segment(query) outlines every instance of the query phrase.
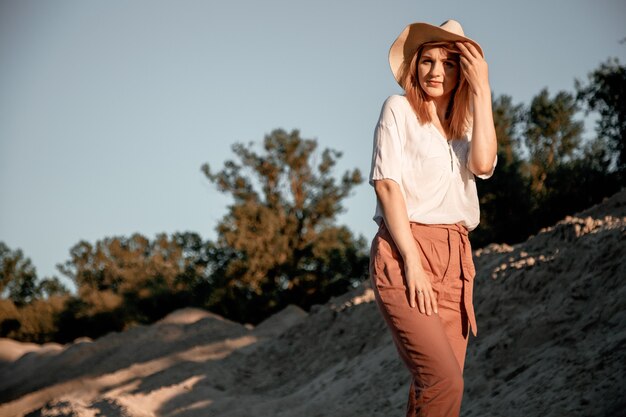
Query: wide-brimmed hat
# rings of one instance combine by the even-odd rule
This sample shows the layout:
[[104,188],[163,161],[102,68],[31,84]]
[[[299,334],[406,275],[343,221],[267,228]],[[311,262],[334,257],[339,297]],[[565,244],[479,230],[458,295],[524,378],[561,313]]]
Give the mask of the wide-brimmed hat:
[[459,41],[472,43],[484,57],[484,54],[479,44],[470,38],[465,37],[464,32],[460,23],[454,20],[448,20],[439,26],[435,26],[427,23],[414,23],[407,26],[401,33],[393,43],[389,52],[389,63],[393,74],[397,82],[402,86],[402,80],[404,73],[408,67],[412,58],[422,44],[430,42],[455,42]]

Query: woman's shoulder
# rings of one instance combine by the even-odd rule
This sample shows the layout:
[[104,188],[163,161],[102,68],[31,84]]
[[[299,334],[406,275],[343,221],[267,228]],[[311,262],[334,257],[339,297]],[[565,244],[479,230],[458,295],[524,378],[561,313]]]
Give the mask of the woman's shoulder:
[[410,105],[405,95],[395,94],[388,97],[383,104],[383,108],[391,108],[403,110],[407,108],[407,105],[410,109]]
[[380,122],[384,124],[393,121],[397,123],[406,119],[407,114],[411,112],[411,107],[407,99],[404,95],[390,95],[384,102],[381,111]]

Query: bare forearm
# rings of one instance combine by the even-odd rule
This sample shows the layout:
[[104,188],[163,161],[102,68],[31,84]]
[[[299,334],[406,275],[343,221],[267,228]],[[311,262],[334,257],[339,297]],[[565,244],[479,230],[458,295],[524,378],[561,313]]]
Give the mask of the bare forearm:
[[472,139],[470,148],[469,161],[471,171],[475,174],[488,174],[492,169],[497,150],[497,143],[492,110],[492,106],[490,89],[486,86],[483,90],[472,93],[474,111],[473,118],[473,122]]
[[408,293],[408,300],[411,307],[417,306],[420,312],[429,315],[438,313],[437,301],[430,282],[423,269],[418,249],[412,234],[405,201],[398,184],[392,180],[378,180],[374,185],[377,196],[381,205],[385,222],[394,242],[403,258],[405,277]]
[[415,242],[410,229],[410,225],[407,212],[406,205],[398,184],[391,180],[376,181],[375,190],[383,212],[385,223],[402,257],[405,262],[420,262]]
[[492,112],[491,91],[488,76],[488,66],[481,53],[470,42],[456,42],[457,46],[461,52],[460,60],[462,71],[470,87],[473,110],[473,119],[472,138],[469,157],[469,168],[476,175],[488,174],[492,170],[497,150],[496,136]]

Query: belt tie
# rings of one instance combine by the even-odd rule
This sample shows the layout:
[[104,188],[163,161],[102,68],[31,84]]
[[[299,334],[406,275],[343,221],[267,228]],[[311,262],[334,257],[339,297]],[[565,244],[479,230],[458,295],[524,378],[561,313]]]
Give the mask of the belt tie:
[[462,271],[463,278],[466,283],[463,290],[463,301],[466,313],[468,317],[474,337],[477,335],[477,327],[473,305],[473,283],[476,273],[473,261],[471,246],[469,239],[469,234],[467,228],[459,223],[453,224],[426,224],[411,222],[412,225],[424,226],[448,229],[448,231],[454,231],[458,232],[460,236],[461,248],[460,252],[461,256],[460,262]]

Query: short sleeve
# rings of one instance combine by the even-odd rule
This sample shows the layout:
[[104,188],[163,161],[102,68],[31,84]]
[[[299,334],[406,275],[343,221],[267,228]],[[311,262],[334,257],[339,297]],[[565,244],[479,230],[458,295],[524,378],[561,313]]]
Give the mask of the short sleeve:
[[403,149],[401,136],[399,132],[397,120],[397,112],[393,109],[394,95],[386,100],[383,105],[379,119],[374,132],[374,138],[372,158],[369,180],[369,185],[374,185],[374,180],[390,179],[401,185],[402,159]]

